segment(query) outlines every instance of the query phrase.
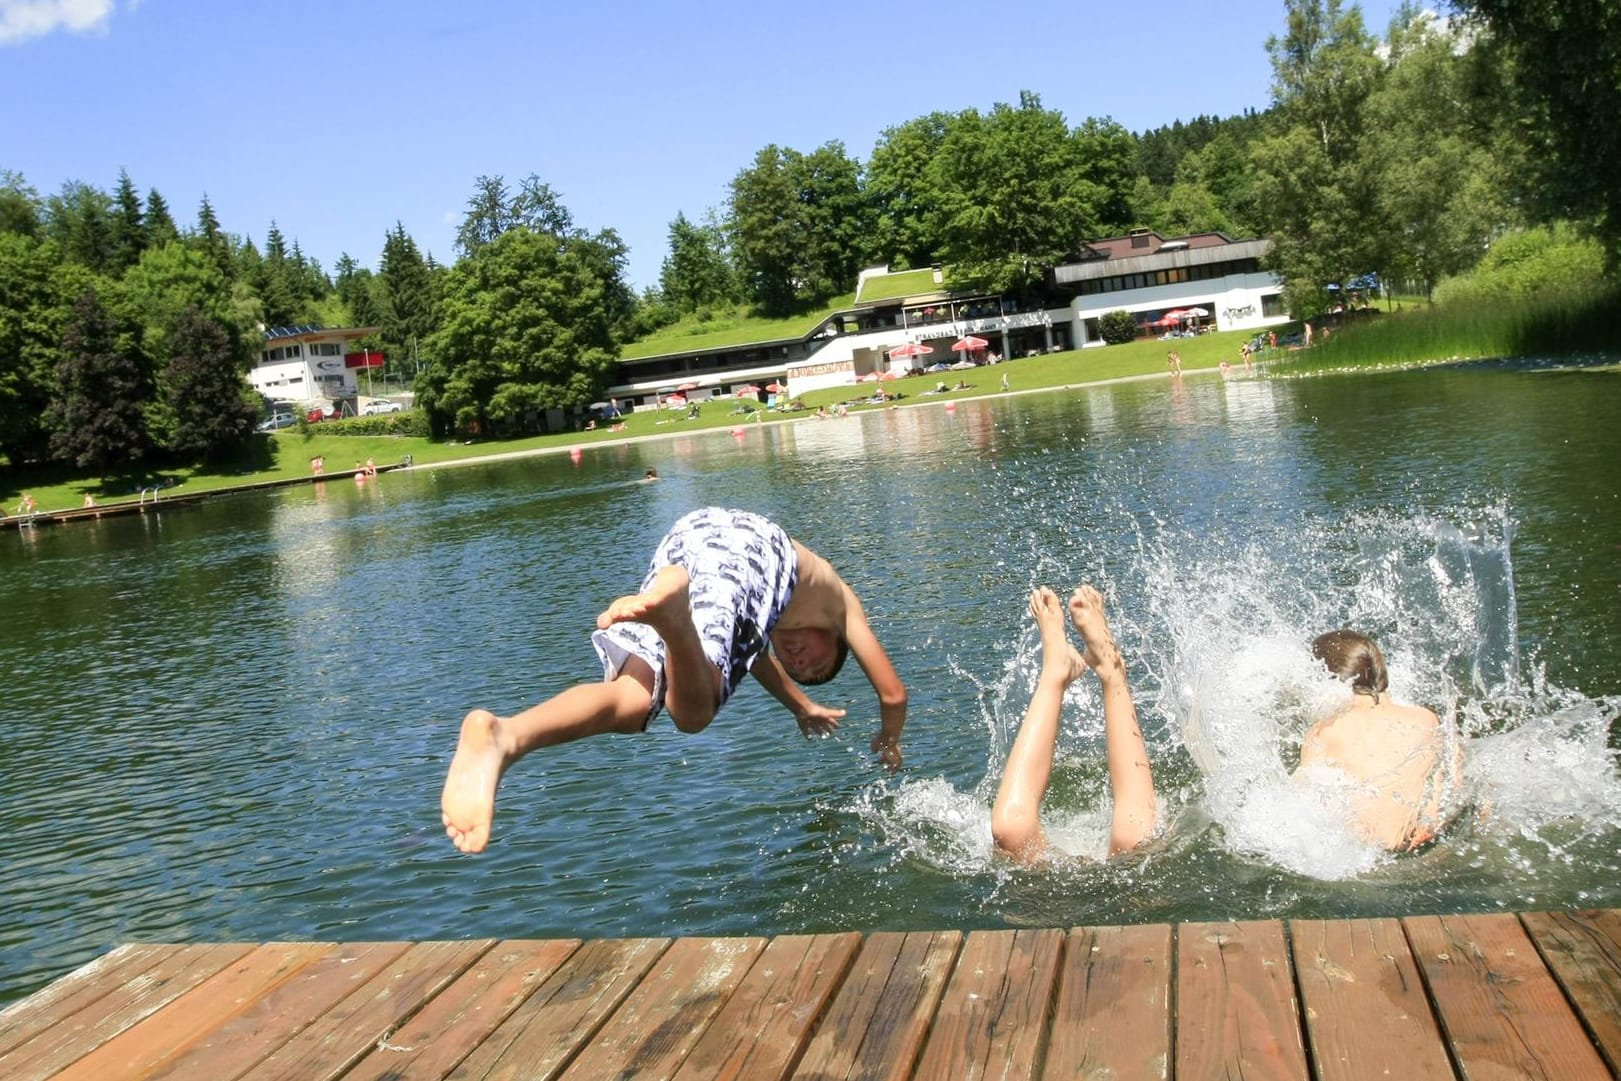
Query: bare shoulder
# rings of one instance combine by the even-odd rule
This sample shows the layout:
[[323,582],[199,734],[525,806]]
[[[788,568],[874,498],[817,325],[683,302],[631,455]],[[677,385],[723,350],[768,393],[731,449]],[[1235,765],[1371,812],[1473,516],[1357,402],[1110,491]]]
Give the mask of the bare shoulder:
[[794,541],[798,566],[793,595],[783,613],[780,625],[785,627],[806,626],[840,627],[844,622],[848,601],[853,595],[842,578],[828,561],[801,543]]

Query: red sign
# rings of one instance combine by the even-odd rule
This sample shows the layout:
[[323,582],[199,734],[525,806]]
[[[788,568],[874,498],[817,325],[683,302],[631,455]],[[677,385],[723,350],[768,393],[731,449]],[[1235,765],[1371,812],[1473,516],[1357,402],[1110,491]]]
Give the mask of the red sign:
[[381,351],[369,351],[347,353],[344,357],[346,368],[351,369],[379,367],[385,363],[385,356]]

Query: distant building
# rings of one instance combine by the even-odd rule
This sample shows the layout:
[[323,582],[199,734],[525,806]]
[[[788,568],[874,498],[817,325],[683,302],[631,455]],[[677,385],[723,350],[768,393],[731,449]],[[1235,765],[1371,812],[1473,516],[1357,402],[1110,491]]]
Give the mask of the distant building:
[[[1201,330],[1249,330],[1288,322],[1279,276],[1260,267],[1270,240],[1234,240],[1216,231],[1166,239],[1153,230],[1136,230],[1126,235],[1086,243],[1075,259],[1053,268],[1043,286],[1020,297],[950,289],[942,267],[892,272],[882,265],[862,271],[853,305],[826,317],[794,337],[641,355],[633,342],[615,368],[609,392],[622,401],[652,406],[680,387],[685,399],[728,396],[745,384],[785,383],[791,396],[827,386],[856,385],[864,375],[970,360],[979,362],[1104,345],[1097,322],[1106,313],[1123,309],[1135,316],[1140,337]],[[981,349],[962,349],[969,336],[986,341]],[[903,347],[928,350],[891,358],[891,351]]]
[[378,332],[378,327],[337,328],[304,325],[273,328],[265,331],[260,360],[247,374],[252,388],[269,400],[294,402],[301,405],[348,404],[352,412],[359,394],[356,372],[361,369],[382,364],[382,353],[355,352],[354,343]]
[[1282,279],[1260,266],[1271,241],[1260,239],[1234,241],[1216,231],[1167,240],[1152,230],[1136,230],[1124,236],[1084,244],[1080,258],[1052,269],[1053,286],[1072,295],[1070,307],[1078,346],[1103,345],[1097,319],[1109,312],[1125,309],[1136,318],[1139,334],[1145,337],[1189,327],[1234,330],[1257,329],[1289,321],[1282,302]]

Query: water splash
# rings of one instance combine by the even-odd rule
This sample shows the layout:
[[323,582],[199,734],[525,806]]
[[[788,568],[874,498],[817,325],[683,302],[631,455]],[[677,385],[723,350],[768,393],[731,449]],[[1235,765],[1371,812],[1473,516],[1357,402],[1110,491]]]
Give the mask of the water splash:
[[[1218,844],[1226,857],[1324,883],[1369,877],[1403,880],[1429,895],[1475,889],[1533,897],[1597,849],[1611,848],[1621,821],[1621,783],[1607,739],[1621,699],[1593,698],[1551,685],[1533,658],[1523,658],[1517,632],[1509,510],[1500,506],[1458,508],[1452,515],[1379,513],[1293,522],[1287,534],[1241,544],[1194,535],[1120,503],[1094,527],[1136,541],[1113,549],[1131,553],[1099,582],[1109,597],[1116,635],[1126,655],[1160,793],[1161,839],[1149,850],[1161,888],[1176,889],[1175,865],[1201,844]],[[1310,655],[1309,642],[1320,632],[1344,625],[1369,633],[1387,654],[1394,697],[1433,708],[1465,751],[1465,782],[1449,795],[1456,818],[1437,857],[1396,858],[1365,842],[1345,825],[1346,790],[1291,775],[1308,725],[1344,709],[1350,694]],[[990,873],[1005,885],[1013,871],[993,856],[988,809],[1039,664],[1039,642],[1028,627],[997,651],[1007,659],[998,675],[983,683],[954,661],[952,671],[975,689],[987,755],[985,776],[969,790],[934,777],[867,794],[856,810],[895,852],[962,877]],[[1109,801],[1096,682],[1086,678],[1066,695],[1059,757],[1043,812],[1049,836],[1062,852],[1098,860],[1107,850]],[[1030,563],[1050,579],[1055,558]]]

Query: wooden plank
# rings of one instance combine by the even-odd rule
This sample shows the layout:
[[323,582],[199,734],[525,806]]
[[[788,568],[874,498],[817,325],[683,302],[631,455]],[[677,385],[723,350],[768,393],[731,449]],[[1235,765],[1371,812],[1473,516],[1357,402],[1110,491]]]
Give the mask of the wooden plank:
[[1455,1076],[1416,965],[1397,919],[1290,921],[1295,969],[1317,1081],[1356,1081],[1376,1077],[1399,1077],[1407,1081],[1451,1081]]
[[969,934],[935,1013],[935,1019],[915,1072],[918,1077],[963,1079],[969,1081],[986,1078],[1034,1078],[1053,1001],[1064,938],[1061,930],[978,931]]
[[1174,1071],[1178,1081],[1239,1077],[1249,1080],[1307,1081],[1306,1056],[1282,925],[1274,920],[1231,923],[1187,923],[1177,927],[1177,1033]]
[[256,1081],[327,1081],[338,1077],[363,1058],[398,1025],[469,968],[488,947],[491,940],[425,942],[411,945],[395,960],[261,1062],[241,1076]]
[[0,1056],[31,1039],[127,983],[182,948],[173,944],[121,945],[54,981],[34,994],[10,1005],[0,1013]]
[[[74,1013],[67,1019],[0,1058],[0,1076],[10,1081],[33,1081],[53,1076],[202,983],[231,966],[244,963],[257,952],[252,944],[233,943],[187,948],[173,952],[126,984]],[[281,960],[265,957],[254,961],[275,968]]]
[[307,966],[339,950],[334,944],[298,943],[276,943],[262,946],[232,965],[84,1056],[57,1075],[57,1081],[102,1081],[107,1078],[146,1078],[189,1046],[276,987],[293,978]]
[[1167,1078],[1171,1059],[1171,1015],[1172,927],[1162,924],[1153,926],[1074,928],[1067,937],[1050,1042],[1043,1077],[1055,1079],[1090,1078]]
[[809,936],[782,936],[771,941],[676,1075],[676,1081],[729,1081],[746,1078],[750,1081],[773,1081],[787,1077],[807,1046],[816,1023],[831,1000],[861,945],[860,934],[847,933]]
[[851,1077],[875,1081],[908,1079],[963,938],[961,931],[877,932],[868,938],[793,1076],[808,1081],[834,1081]]
[[1621,912],[1614,910],[1580,910],[1567,912],[1525,913],[1520,917],[1545,960],[1579,1014],[1612,1072],[1621,1075]]
[[1546,1078],[1610,1080],[1609,1072],[1518,920],[1509,914],[1406,917],[1402,922],[1457,1061],[1467,1079]]
[[401,1028],[381,1041],[342,1081],[397,1081],[401,1078],[443,1079],[484,1041],[582,945],[580,939],[501,942]]
[[499,1081],[551,1081],[585,1043],[589,1042],[610,1014],[634,989],[637,983],[670,944],[669,938],[591,941],[580,949],[451,1073],[452,1079]]
[[766,947],[764,938],[679,938],[560,1077],[567,1079],[635,1078],[639,1081],[664,1081],[674,1075]]
[[[169,1060],[152,1075],[170,1081],[229,1081],[242,1075],[335,1007],[357,988],[387,968],[405,952],[405,943],[365,943],[337,947],[317,958],[289,978],[263,992],[201,1038],[177,1043]],[[187,1005],[191,999],[210,992],[210,985],[204,985],[170,1009]]]

